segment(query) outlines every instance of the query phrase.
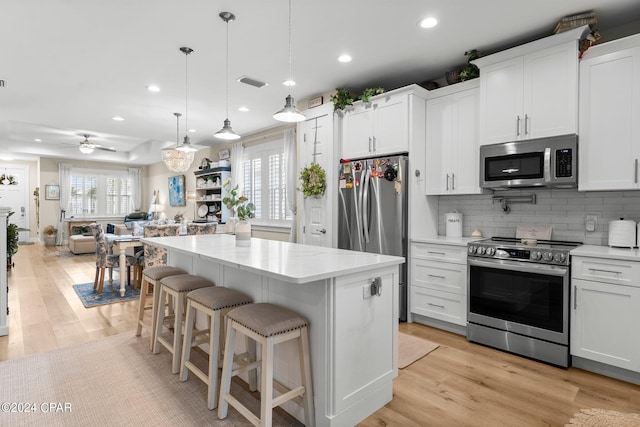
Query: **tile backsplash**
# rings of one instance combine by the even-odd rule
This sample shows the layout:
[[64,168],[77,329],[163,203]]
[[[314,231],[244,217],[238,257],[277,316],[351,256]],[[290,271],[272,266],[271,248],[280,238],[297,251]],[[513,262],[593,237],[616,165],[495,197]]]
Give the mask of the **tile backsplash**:
[[[517,225],[552,225],[552,239],[576,241],[596,245],[607,245],[608,241],[609,221],[622,218],[640,222],[640,191],[592,192],[579,192],[575,190],[538,190],[524,189],[496,192],[495,196],[525,196],[536,194],[536,203],[514,203],[509,205],[511,211],[507,214],[503,211],[500,201],[492,199],[493,194],[448,196],[440,196],[438,207],[438,234],[445,235],[445,214],[454,210],[463,213],[463,236],[470,236],[474,229],[479,229],[484,237],[500,236],[505,237],[514,237]],[[597,215],[597,226],[594,232],[586,231],[585,215]]]

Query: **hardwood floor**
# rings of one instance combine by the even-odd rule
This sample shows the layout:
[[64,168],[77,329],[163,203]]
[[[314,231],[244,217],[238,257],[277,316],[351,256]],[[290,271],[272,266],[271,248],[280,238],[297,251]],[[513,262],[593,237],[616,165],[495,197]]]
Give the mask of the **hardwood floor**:
[[34,245],[21,245],[18,252],[12,259],[16,266],[9,271],[9,336],[0,337],[0,360],[14,359],[35,353],[82,343],[108,336],[135,329],[137,314],[137,301],[118,303],[86,309],[71,286],[78,283],[93,282],[95,270],[95,255],[81,255],[64,258],[51,254],[59,248]]
[[640,386],[613,379],[575,368],[563,369],[468,342],[465,337],[444,331],[413,323],[400,325],[400,330],[439,343],[440,347],[422,359],[402,370],[394,382],[394,400],[361,423],[363,427],[372,426],[564,426],[573,414],[584,408],[599,408],[624,412],[640,412]]
[[[413,323],[399,325],[402,331],[439,343],[440,347],[422,359],[402,370],[394,383],[394,400],[362,422],[362,426],[562,426],[580,409],[592,407],[626,412],[640,412],[640,386],[627,383],[574,368],[562,369],[471,343],[462,336]],[[137,301],[119,303],[87,309],[82,304],[72,288],[73,284],[93,281],[96,259],[90,255],[65,258],[47,254],[57,249],[31,245],[21,247],[14,258],[15,268],[11,270],[9,279],[10,335],[0,338],[0,361],[81,343],[136,329]]]

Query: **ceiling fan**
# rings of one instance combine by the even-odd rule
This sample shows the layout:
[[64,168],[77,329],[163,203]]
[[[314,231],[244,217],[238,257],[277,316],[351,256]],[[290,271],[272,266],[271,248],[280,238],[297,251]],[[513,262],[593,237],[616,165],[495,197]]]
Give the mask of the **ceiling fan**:
[[99,145],[95,144],[87,139],[91,136],[87,134],[83,134],[85,140],[80,142],[79,149],[82,153],[87,154],[91,153],[96,149],[112,152],[117,152],[113,147],[106,147]]

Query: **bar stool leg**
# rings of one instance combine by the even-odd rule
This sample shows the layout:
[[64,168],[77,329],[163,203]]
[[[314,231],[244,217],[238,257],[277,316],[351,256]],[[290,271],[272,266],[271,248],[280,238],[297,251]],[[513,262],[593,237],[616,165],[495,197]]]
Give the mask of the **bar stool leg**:
[[233,365],[234,352],[231,350],[235,348],[236,330],[228,323],[225,342],[225,348],[222,373],[221,375],[220,394],[218,408],[218,418],[223,419],[227,417],[228,409],[228,403],[225,398],[225,395],[229,393],[232,374],[231,373]]
[[273,379],[274,343],[273,337],[268,337],[262,347],[261,356],[262,360],[261,367],[261,405],[260,426],[272,426],[273,400]]
[[[156,317],[155,326],[152,343],[152,353],[157,354],[160,349],[159,347],[158,338],[162,332],[164,320],[165,292],[160,285],[157,291],[158,295],[158,305],[154,304],[154,307],[157,307],[156,313]],[[154,292],[154,299],[155,297],[155,290]]]
[[140,336],[142,331],[142,323],[144,316],[145,306],[149,288],[149,282],[146,280],[142,280],[140,287],[140,294],[138,312],[138,322],[135,336]]
[[193,332],[195,321],[195,308],[189,300],[187,303],[184,334],[184,342],[182,352],[181,364],[180,369],[180,381],[185,382],[188,378],[188,370],[185,365],[186,361],[190,360],[190,356],[192,344],[193,336]]
[[179,297],[174,299],[175,305],[174,311],[175,315],[174,317],[173,346],[172,369],[172,374],[178,374],[180,367],[180,357],[182,354],[182,321],[184,310],[184,300]]

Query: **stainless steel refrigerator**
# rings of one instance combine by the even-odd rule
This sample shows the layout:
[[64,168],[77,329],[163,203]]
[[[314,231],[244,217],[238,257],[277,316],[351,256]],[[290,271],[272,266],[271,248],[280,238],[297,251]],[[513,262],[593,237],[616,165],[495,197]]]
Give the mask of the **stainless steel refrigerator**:
[[[402,155],[355,160],[341,161],[339,168],[338,241],[338,248],[406,257],[407,255],[407,157]],[[407,263],[400,265],[399,315],[400,321],[407,321]]]

